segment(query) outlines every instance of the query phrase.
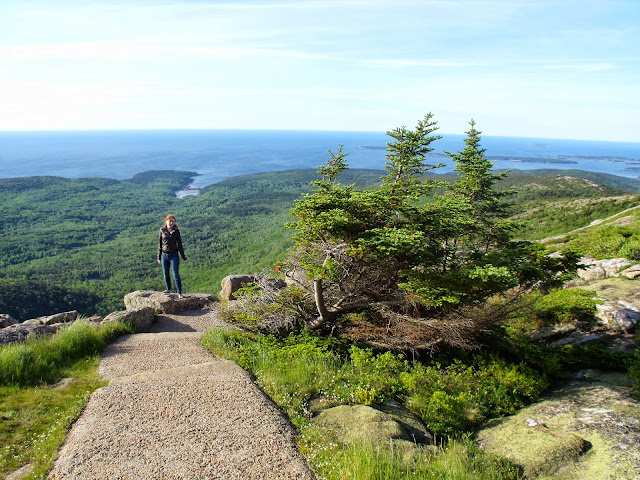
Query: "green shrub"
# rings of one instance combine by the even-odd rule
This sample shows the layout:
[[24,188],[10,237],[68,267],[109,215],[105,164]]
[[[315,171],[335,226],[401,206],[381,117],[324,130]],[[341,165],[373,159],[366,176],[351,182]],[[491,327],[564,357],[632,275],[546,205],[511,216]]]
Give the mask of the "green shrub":
[[602,302],[595,299],[593,291],[575,288],[570,289],[562,289],[553,291],[548,294],[541,297],[535,304],[535,315],[541,322],[542,326],[546,326],[561,323],[565,323],[573,321],[592,321],[596,312],[596,305]]
[[381,403],[387,399],[393,397],[403,389],[401,375],[409,371],[410,367],[408,362],[404,360],[402,356],[397,356],[388,351],[374,356],[373,352],[369,349],[363,349],[353,346],[351,349],[350,362],[343,367],[348,375],[358,380],[352,395],[352,401],[359,404],[370,405],[376,403]]
[[433,432],[440,435],[450,435],[470,430],[481,421],[513,413],[527,403],[536,399],[549,385],[547,378],[524,364],[516,365],[494,356],[478,356],[474,357],[472,365],[466,365],[458,361],[442,369],[439,365],[427,367],[416,365],[410,373],[403,375],[403,381],[406,391],[408,407],[418,413]]
[[527,334],[516,335],[512,338],[514,346],[512,354],[517,360],[550,377],[555,377],[559,375],[563,372],[565,365],[558,349],[553,349],[547,345],[535,344]]
[[333,349],[341,350],[344,346],[340,341],[318,337],[308,333],[290,336],[283,339],[272,336],[266,337],[233,329],[215,329],[204,335],[203,344],[215,353],[233,360],[255,375],[261,388],[286,411],[296,426],[304,425],[310,414],[307,405],[311,398],[322,397],[326,406],[341,404],[359,404],[372,405],[394,397],[404,401],[409,408],[420,416],[434,433],[441,435],[453,435],[469,431],[480,422],[490,418],[510,414],[536,398],[548,385],[546,377],[523,364],[516,365],[496,356],[478,355],[472,356],[468,364],[457,361],[445,367],[438,365],[427,366],[417,363],[412,365],[401,356],[387,352],[376,354],[371,350],[352,346],[347,357],[334,353]]
[[615,371],[626,371],[631,367],[633,360],[633,353],[618,351],[613,351],[601,344],[595,343],[594,344],[574,345],[568,345],[558,349],[558,355],[560,358],[564,371],[573,371],[588,368]]
[[524,334],[513,338],[515,347],[512,353],[523,363],[540,372],[552,378],[566,378],[571,372],[587,368],[603,370],[627,372],[633,363],[633,354],[628,352],[613,351],[602,343],[576,344],[553,348],[546,345],[536,344]]

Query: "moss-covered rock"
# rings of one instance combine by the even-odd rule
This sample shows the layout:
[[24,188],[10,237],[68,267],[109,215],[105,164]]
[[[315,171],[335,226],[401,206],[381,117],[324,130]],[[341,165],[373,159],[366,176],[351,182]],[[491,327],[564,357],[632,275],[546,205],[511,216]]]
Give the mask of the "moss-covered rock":
[[360,442],[370,442],[374,444],[388,443],[392,439],[397,445],[405,441],[414,445],[418,443],[431,443],[432,437],[419,419],[398,404],[390,402],[377,408],[363,405],[343,405],[327,409],[322,412],[312,420],[317,425],[332,431],[340,438],[347,443]]
[[579,436],[556,429],[551,429],[534,421],[528,423],[524,421],[510,421],[506,420],[484,430],[478,438],[480,445],[486,450],[509,459],[522,467],[527,478],[535,478],[541,475],[553,475],[564,467],[576,461],[589,448],[589,443]]
[[492,422],[479,432],[477,437],[479,445],[486,451],[509,459],[522,466],[528,478],[562,480],[587,479],[634,479],[640,470],[640,405],[632,396],[628,378],[621,374],[611,374],[590,370],[582,372],[575,378],[550,391],[543,400],[522,410],[516,415]]

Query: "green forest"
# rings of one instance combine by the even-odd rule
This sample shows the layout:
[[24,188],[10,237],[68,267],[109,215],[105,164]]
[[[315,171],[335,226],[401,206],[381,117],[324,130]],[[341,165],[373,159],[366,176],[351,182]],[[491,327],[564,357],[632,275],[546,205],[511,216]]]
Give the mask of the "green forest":
[[[174,193],[188,184],[195,173],[176,171],[147,171],[123,181],[100,178],[71,179],[56,177],[0,178],[5,233],[0,237],[0,311],[21,320],[75,308],[84,315],[106,314],[123,308],[122,298],[129,291],[145,289],[161,290],[163,286],[162,274],[156,262],[158,229],[167,213],[175,214],[182,232],[188,261],[181,269],[185,291],[218,294],[223,276],[238,273],[256,273],[272,267],[291,244],[291,231],[286,228],[294,201],[311,190],[310,182],[319,178],[314,170],[294,170],[233,177],[207,187],[197,195],[177,198]],[[640,184],[634,180],[588,172],[550,170],[542,172],[512,172],[500,182],[499,188],[517,190],[509,199],[514,218],[522,224],[521,238],[538,239],[587,225],[593,220],[614,213],[634,204]],[[384,171],[348,169],[341,176],[341,182],[364,188],[378,183]],[[432,175],[439,180],[453,182],[453,177]],[[574,204],[579,198],[584,204],[578,214]]]

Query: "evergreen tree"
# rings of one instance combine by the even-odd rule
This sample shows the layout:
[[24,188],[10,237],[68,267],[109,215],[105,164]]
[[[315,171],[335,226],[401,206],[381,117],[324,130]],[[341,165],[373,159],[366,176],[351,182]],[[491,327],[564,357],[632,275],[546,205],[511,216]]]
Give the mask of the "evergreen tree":
[[[572,265],[574,258],[553,259],[536,243],[512,241],[513,229],[507,220],[503,197],[511,192],[497,192],[493,185],[506,174],[495,174],[480,145],[480,135],[472,120],[462,152],[449,155],[456,163],[457,180],[449,186],[425,176],[437,166],[426,163],[426,155],[432,150],[431,143],[441,137],[433,135],[437,127],[430,113],[412,131],[403,126],[387,133],[394,140],[388,144],[387,173],[378,189],[356,190],[353,185],[343,186],[337,181],[338,175],[348,167],[341,147],[318,172],[324,179],[312,183],[318,188],[295,203],[292,213],[298,219],[288,226],[297,230],[296,241],[283,270],[308,293],[314,307],[306,321],[307,328],[319,328],[328,324],[335,326],[341,314],[356,310],[376,312],[372,318],[378,318],[383,311],[387,327],[381,330],[374,322],[360,332],[362,337],[372,341],[371,332],[377,332],[374,344],[389,345],[394,335],[414,336],[413,346],[425,343],[427,337],[463,338],[478,325],[473,321],[462,322],[457,312],[460,307],[484,301],[494,295],[519,286],[520,291],[559,281],[559,275]],[[442,318],[444,314],[456,319],[458,327],[453,328]],[[403,325],[394,332],[390,325]]]

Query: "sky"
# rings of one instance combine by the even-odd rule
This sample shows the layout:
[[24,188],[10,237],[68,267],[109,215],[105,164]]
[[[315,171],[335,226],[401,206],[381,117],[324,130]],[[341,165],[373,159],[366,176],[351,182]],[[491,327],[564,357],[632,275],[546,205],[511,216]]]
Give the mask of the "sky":
[[442,133],[465,133],[472,117],[484,135],[640,142],[640,2],[636,0],[286,0],[275,1],[143,0],[0,0],[0,130],[207,129],[245,129],[387,131],[402,125],[412,127],[431,111]]

